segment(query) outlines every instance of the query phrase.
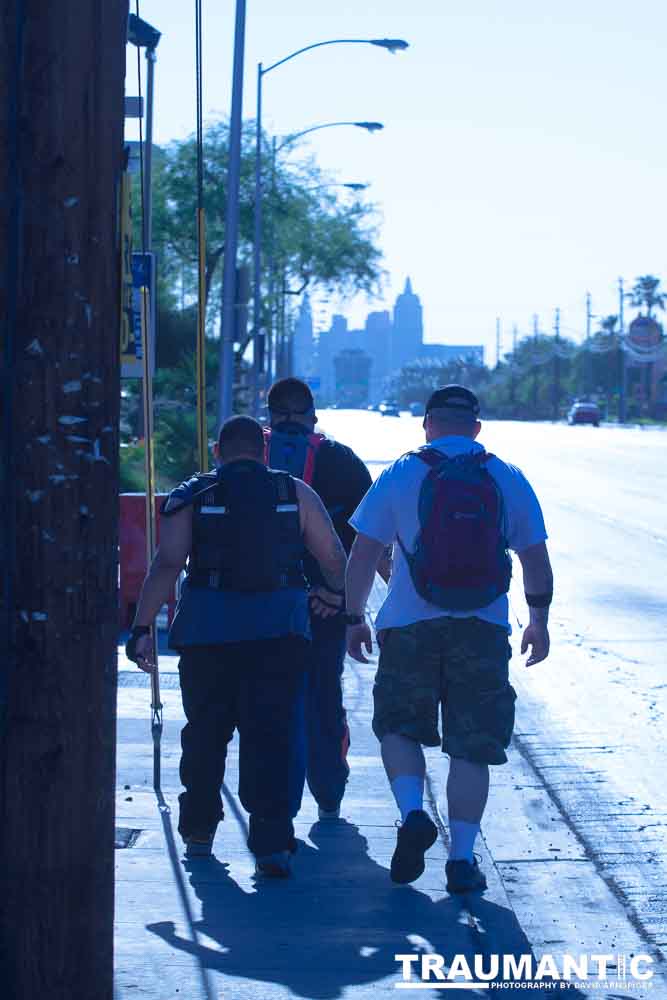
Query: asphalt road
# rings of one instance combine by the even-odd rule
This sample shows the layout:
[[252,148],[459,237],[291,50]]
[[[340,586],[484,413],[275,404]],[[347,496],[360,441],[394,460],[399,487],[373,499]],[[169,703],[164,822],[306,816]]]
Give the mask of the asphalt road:
[[[556,583],[551,619],[552,653],[547,661],[527,671],[518,652],[519,622],[525,622],[526,609],[518,579],[511,588],[514,635],[513,682],[519,694],[516,745],[527,767],[526,787],[542,786],[557,821],[572,834],[581,852],[623,906],[629,920],[644,942],[663,954],[667,940],[667,783],[665,775],[667,692],[667,642],[665,581],[667,556],[667,433],[657,430],[488,421],[479,437],[489,451],[520,467],[532,483],[543,505]],[[423,443],[421,420],[406,415],[392,419],[375,413],[336,410],[320,413],[321,427],[356,450],[376,474],[399,454]],[[518,865],[531,854],[535,827],[515,828],[512,852]],[[492,796],[489,809],[503,805]],[[488,825],[493,839],[493,816],[489,813]]]

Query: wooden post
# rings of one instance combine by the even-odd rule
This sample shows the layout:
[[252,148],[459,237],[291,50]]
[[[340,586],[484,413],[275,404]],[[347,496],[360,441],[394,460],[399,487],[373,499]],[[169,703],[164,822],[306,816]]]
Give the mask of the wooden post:
[[112,967],[118,500],[119,315],[118,193],[121,167],[127,0],[4,0],[0,13],[0,318],[3,349],[1,487],[2,594],[0,652],[5,709],[0,725],[0,947],[3,997],[13,1000],[112,1000]]

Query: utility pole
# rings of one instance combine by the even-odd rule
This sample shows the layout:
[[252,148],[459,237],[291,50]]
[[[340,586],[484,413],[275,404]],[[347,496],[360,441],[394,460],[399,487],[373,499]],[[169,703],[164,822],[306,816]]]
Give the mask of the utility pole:
[[119,186],[123,155],[123,103],[128,0],[62,0],[58,3],[5,0],[0,24],[0,145],[5,154],[0,158],[0,269],[3,292],[0,303],[4,355],[1,375],[2,436],[0,486],[1,520],[0,672],[6,701],[0,725],[0,935],[2,995],[13,1000],[112,1000],[114,796],[117,612],[119,352],[120,306]]
[[496,316],[496,369],[500,365],[501,349],[501,318]]
[[560,357],[559,353],[560,337],[560,309],[556,308],[555,312],[554,325],[555,348],[554,349],[554,371],[553,394],[553,418],[556,422],[559,417],[560,389]]
[[584,394],[587,398],[592,391],[592,358],[590,350],[591,324],[592,317],[591,304],[591,295],[588,291],[586,294],[586,328],[585,359],[584,390]]
[[533,318],[533,383],[532,388],[534,417],[537,417],[538,397],[538,375],[537,350],[539,323],[538,315],[534,313]]
[[627,368],[626,365],[625,352],[623,347],[624,329],[624,286],[623,277],[618,278],[619,300],[619,370],[618,374],[619,384],[619,414],[618,418],[620,423],[626,423]]
[[512,331],[512,357],[510,369],[510,396],[512,407],[514,408],[516,400],[516,381],[515,376],[517,343],[518,339],[518,329],[516,324],[513,324]]
[[237,247],[238,243],[242,122],[243,76],[245,45],[246,0],[236,0],[232,93],[229,135],[229,162],[227,174],[227,195],[225,224],[220,343],[220,363],[218,405],[218,415],[220,424],[233,413],[234,351]]

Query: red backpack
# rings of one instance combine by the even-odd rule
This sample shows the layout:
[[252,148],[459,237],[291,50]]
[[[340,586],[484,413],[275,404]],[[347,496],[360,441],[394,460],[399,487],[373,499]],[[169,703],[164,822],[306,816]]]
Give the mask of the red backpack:
[[504,532],[505,514],[503,495],[485,466],[493,456],[484,452],[465,454],[450,458],[435,449],[427,447],[411,453],[430,467],[421,487],[418,504],[419,529],[413,553],[408,552],[400,538],[398,543],[407,561],[415,591],[426,601],[447,610],[467,611],[485,607],[510,589],[511,563]]

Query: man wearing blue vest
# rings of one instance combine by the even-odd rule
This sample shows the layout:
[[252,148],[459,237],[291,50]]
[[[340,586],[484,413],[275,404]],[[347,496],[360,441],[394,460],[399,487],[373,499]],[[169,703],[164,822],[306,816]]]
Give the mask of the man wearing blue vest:
[[[267,464],[272,468],[285,470],[305,481],[320,497],[347,552],[351,549],[355,534],[348,520],[373,482],[365,465],[348,446],[315,432],[317,417],[313,396],[307,384],[296,378],[286,378],[274,383],[268,395],[270,427],[267,431]],[[307,680],[305,722],[307,738],[306,777],[310,791],[318,804],[320,820],[337,820],[349,772],[346,757],[349,744],[349,733],[343,703],[342,680],[345,651],[345,625],[340,611],[343,605],[343,593],[322,592],[323,600],[311,599],[311,625],[313,638]],[[326,586],[316,562],[306,558],[306,574],[312,586]]]
[[237,415],[224,423],[214,452],[219,465],[215,473],[199,474],[174,489],[163,506],[160,545],[143,586],[126,653],[143,669],[151,672],[149,627],[187,561],[187,574],[169,637],[170,646],[180,651],[179,672],[187,724],[182,731],[181,783],[179,830],[186,844],[188,856],[210,854],[217,824],[223,817],[221,791],[228,743],[239,730],[239,798],[250,815],[248,845],[256,858],[258,872],[271,876],[287,876],[294,843],[293,819],[300,805],[300,790],[295,785],[295,760],[299,755],[299,725],[310,641],[309,606],[302,561],[307,552],[317,563],[326,586],[337,592],[343,587],[346,556],[323,505],[311,489],[288,474],[267,469],[264,463],[264,438],[261,424],[249,417]]
[[[391,865],[391,878],[398,883],[412,882],[424,871],[424,852],[434,843],[438,830],[423,808],[425,764],[422,746],[439,746],[451,757],[447,789],[451,849],[446,866],[447,891],[458,894],[487,887],[473,851],[489,789],[489,765],[503,765],[513,729],[515,693],[508,679],[509,647],[508,592],[511,574],[510,549],[518,554],[530,619],[522,639],[522,653],[532,648],[526,666],[541,662],[549,655],[548,612],[554,588],[539,500],[520,470],[487,453],[476,440],[480,430],[478,397],[463,385],[447,385],[433,393],[426,406],[424,422],[427,446],[398,459],[379,476],[350,521],[358,533],[349,559],[346,584],[348,617],[359,616],[348,630],[348,651],[357,661],[367,662],[362,647],[371,652],[371,633],[363,615],[378,560],[387,544],[393,544],[395,557],[388,593],[375,622],[381,652],[374,690],[373,729],[381,745],[382,758],[402,820]],[[437,727],[442,715],[442,738]]]

